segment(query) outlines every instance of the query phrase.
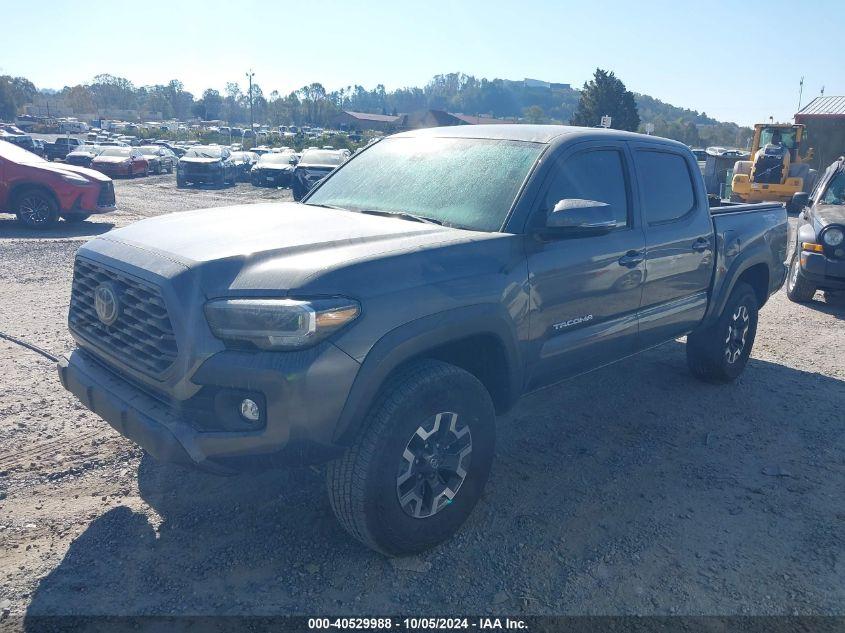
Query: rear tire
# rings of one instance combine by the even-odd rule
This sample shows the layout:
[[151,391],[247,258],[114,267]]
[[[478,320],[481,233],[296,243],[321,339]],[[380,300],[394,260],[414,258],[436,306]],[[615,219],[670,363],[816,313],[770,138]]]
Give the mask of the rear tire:
[[697,378],[707,382],[724,383],[733,381],[741,374],[746,365],[752,349],[756,334],[759,307],[756,295],[752,287],[746,283],[740,281],[732,291],[722,313],[714,324],[688,335],[686,348],[687,362],[690,371]]
[[480,497],[488,477],[495,446],[495,411],[488,392],[478,379],[460,368],[436,360],[424,360],[398,371],[383,387],[356,438],[341,459],[328,464],[327,485],[333,510],[341,525],[354,537],[370,548],[388,555],[407,555],[425,550],[451,537],[466,520]]
[[44,229],[53,226],[58,219],[59,215],[58,205],[54,197],[44,190],[37,188],[26,188],[15,195],[13,208],[18,220],[23,226],[33,229]]
[[796,245],[787,275],[786,287],[787,297],[792,301],[798,303],[805,303],[809,302],[813,299],[817,289],[814,285],[803,277],[800,270],[800,246]]

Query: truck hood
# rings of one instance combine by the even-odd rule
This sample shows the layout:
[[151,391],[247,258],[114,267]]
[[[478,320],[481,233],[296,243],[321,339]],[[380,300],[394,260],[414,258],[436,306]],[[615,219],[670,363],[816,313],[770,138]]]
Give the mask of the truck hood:
[[819,229],[823,228],[829,224],[845,224],[845,205],[823,204],[816,204],[813,209],[813,215],[816,217],[819,224]]
[[483,233],[296,203],[268,203],[226,207],[184,212],[151,218],[111,232],[88,243],[87,249],[115,253],[114,243],[127,245],[179,264],[183,269],[199,276],[198,281],[208,297],[267,290],[277,295],[296,289],[316,292],[341,293],[351,270],[365,262],[383,261],[399,254],[419,253],[445,246],[492,238],[501,234]]

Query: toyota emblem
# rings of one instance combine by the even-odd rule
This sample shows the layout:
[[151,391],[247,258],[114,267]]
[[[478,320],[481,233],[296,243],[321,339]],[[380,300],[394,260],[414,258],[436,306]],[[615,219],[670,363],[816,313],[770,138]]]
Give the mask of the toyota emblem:
[[112,325],[117,319],[119,315],[119,303],[116,291],[111,283],[103,283],[96,288],[94,293],[96,314],[100,321],[105,325]]

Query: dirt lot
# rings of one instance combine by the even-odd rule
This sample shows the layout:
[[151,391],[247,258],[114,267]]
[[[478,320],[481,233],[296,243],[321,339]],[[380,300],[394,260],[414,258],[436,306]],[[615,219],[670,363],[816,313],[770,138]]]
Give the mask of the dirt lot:
[[[691,614],[842,614],[845,596],[845,308],[824,303],[820,294],[812,305],[796,306],[780,291],[763,310],[754,354],[744,376],[731,387],[697,383],[686,371],[682,341],[529,397],[498,423],[498,457],[486,493],[467,525],[452,542],[417,558],[390,561],[350,541],[335,522],[324,493],[322,469],[303,468],[224,478],[157,464],[60,389],[53,363],[33,352],[0,339],[0,609],[9,622],[28,614],[382,614],[386,613]],[[240,185],[230,190],[177,190],[171,176],[116,182],[119,212],[72,227],[61,225],[47,234],[32,234],[0,215],[0,329],[59,355],[73,346],[65,325],[74,252],[86,238],[147,216],[192,208],[290,197],[287,192]]]

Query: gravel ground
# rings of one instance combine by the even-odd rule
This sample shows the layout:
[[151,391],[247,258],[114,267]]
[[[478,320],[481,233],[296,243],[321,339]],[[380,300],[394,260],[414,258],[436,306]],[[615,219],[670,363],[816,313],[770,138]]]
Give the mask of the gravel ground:
[[[349,540],[334,520],[324,491],[323,468],[298,468],[225,478],[158,464],[67,395],[59,385],[53,363],[31,351],[0,339],[0,618],[50,614],[382,614],[386,613],[665,614],[842,614],[845,601],[845,419],[845,308],[817,300],[808,306],[792,305],[780,291],[762,311],[756,347],[746,372],[733,386],[709,386],[693,380],[685,369],[683,342],[672,342],[637,357],[528,397],[498,423],[498,456],[485,495],[463,530],[449,543],[418,557],[391,561]],[[290,197],[288,192],[241,185],[227,190],[176,189],[172,175],[116,182],[119,211],[73,227],[60,224],[48,233],[32,234],[0,215],[0,330],[58,354],[73,347],[65,325],[74,251],[89,237],[147,216],[187,209]]]

